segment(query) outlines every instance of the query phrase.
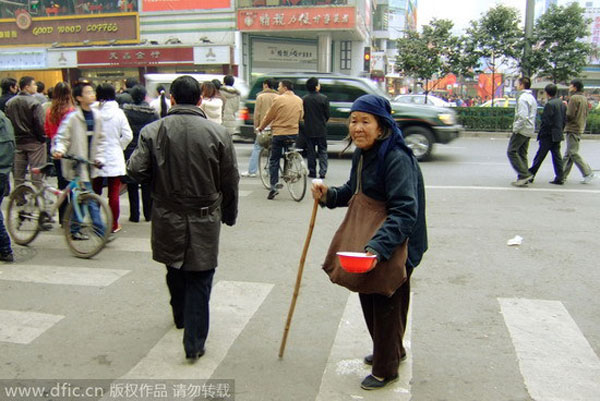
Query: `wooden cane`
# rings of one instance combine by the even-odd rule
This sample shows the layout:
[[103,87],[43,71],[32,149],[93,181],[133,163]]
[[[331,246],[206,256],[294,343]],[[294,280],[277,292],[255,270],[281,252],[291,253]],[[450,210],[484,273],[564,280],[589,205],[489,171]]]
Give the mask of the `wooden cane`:
[[294,291],[287,319],[279,352],[279,358],[283,357],[289,330],[297,299],[299,292],[303,271],[304,265],[312,234],[316,218],[318,208],[319,200],[315,198],[308,233],[305,241],[303,250],[300,261],[296,282]]

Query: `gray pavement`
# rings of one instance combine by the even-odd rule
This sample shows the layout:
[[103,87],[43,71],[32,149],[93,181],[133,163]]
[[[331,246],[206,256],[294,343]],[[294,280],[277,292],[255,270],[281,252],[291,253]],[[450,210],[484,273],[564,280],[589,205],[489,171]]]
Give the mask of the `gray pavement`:
[[[505,157],[507,137],[493,135],[482,138],[466,137],[436,148],[433,161],[421,164],[427,186],[430,250],[413,276],[412,328],[407,332],[410,358],[401,366],[399,382],[383,392],[364,392],[358,385],[368,369],[360,362],[370,346],[355,295],[330,283],[319,267],[344,210],[319,210],[284,359],[277,357],[313,201],[294,202],[285,190],[272,202],[257,178],[241,180],[240,216],[236,227],[223,227],[220,262],[215,279],[211,313],[213,321],[206,354],[196,365],[186,365],[181,344],[181,332],[172,326],[163,267],[151,260],[148,223],[129,223],[126,196],[121,197],[123,233],[92,261],[71,257],[58,230],[41,234],[30,247],[16,247],[17,263],[0,265],[0,379],[142,379],[167,380],[234,379],[236,401],[380,400],[451,401],[600,400],[600,299],[600,274],[596,264],[600,179],[587,186],[579,183],[580,173],[574,169],[566,186],[556,187],[546,183],[553,178],[550,159],[546,161],[531,188],[513,188],[508,184],[515,178]],[[327,182],[335,186],[348,178],[350,160],[331,153]],[[600,142],[588,141],[582,144],[582,153],[593,167],[600,167]],[[246,169],[252,145],[236,144],[241,171]],[[521,246],[507,246],[505,242],[517,235],[524,237]],[[530,159],[537,146],[531,142]]]

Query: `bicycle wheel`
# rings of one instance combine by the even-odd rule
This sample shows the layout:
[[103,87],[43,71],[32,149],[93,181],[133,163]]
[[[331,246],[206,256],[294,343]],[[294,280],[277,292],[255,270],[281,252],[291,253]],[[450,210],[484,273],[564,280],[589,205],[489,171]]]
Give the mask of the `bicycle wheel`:
[[258,169],[259,173],[263,186],[267,189],[271,189],[270,186],[269,159],[270,161],[270,148],[262,148],[259,154],[258,163]]
[[88,193],[78,193],[76,202],[72,202],[68,205],[65,215],[63,224],[65,237],[68,245],[71,250],[77,257],[86,258],[91,258],[101,251],[105,245],[109,236],[112,223],[112,214],[105,200],[96,194]]
[[39,223],[41,209],[36,192],[34,189],[27,185],[20,185],[11,193],[7,210],[7,229],[14,242],[20,245],[27,245],[35,239],[41,230]]
[[299,153],[292,153],[288,155],[287,168],[285,174],[285,178],[291,197],[296,201],[301,201],[305,195],[307,183],[307,176],[303,158]]

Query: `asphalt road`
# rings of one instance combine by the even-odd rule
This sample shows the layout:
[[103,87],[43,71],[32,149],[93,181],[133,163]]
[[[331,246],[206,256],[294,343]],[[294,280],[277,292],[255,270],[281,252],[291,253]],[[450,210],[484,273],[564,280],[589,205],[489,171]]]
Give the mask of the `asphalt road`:
[[[236,227],[223,227],[220,255],[211,305],[212,325],[205,356],[192,366],[185,362],[181,341],[182,332],[173,327],[162,265],[152,262],[149,241],[150,223],[129,223],[127,197],[121,197],[123,230],[115,241],[91,261],[71,257],[58,229],[40,235],[30,247],[15,247],[17,263],[0,265],[0,385],[41,384],[27,379],[84,380],[78,384],[106,384],[116,380],[152,379],[151,385],[180,380],[234,380],[237,401],[382,400],[451,401],[600,400],[600,274],[596,260],[598,251],[600,180],[582,186],[579,172],[574,170],[563,188],[547,184],[553,177],[550,159],[546,161],[530,188],[511,188],[514,177],[506,157],[507,138],[461,138],[449,145],[437,147],[433,161],[421,164],[427,188],[427,213],[430,249],[413,276],[411,326],[407,334],[410,358],[401,365],[399,382],[382,392],[365,392],[358,384],[369,371],[360,361],[371,349],[355,295],[330,283],[320,266],[330,240],[345,211],[319,209],[296,309],[283,359],[277,356],[312,208],[312,199],[294,202],[284,190],[271,202],[258,179],[244,178],[241,182],[240,215]],[[348,178],[350,160],[331,152],[327,183],[336,186]],[[600,141],[583,141],[582,153],[593,167],[600,168]],[[252,145],[236,144],[240,169],[246,169]],[[506,241],[518,235],[523,238],[520,246],[508,246]],[[17,399],[0,392],[0,400]],[[62,399],[50,396],[24,399]]]

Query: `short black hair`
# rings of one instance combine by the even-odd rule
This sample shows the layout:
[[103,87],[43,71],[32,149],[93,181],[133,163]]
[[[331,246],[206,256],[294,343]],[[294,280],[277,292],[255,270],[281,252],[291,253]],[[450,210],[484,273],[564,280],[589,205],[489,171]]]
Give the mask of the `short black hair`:
[[89,86],[93,88],[91,89],[95,89],[93,84],[92,83],[88,81],[82,80],[83,81],[78,81],[74,83],[72,90],[72,95],[75,101],[78,103],[77,97],[81,97],[84,87]]
[[127,89],[133,88],[135,85],[139,85],[139,83],[138,79],[133,77],[130,77],[125,80],[125,85]]
[[577,79],[574,79],[569,83],[574,86],[578,92],[582,91],[584,87],[584,86],[581,80]]
[[262,82],[267,85],[268,88],[273,89],[275,86],[275,80],[270,78],[267,78]]
[[201,95],[201,85],[196,79],[188,75],[184,75],[174,80],[170,88],[170,92],[177,104],[197,105]]
[[530,89],[531,85],[531,81],[530,78],[526,77],[520,77],[518,81],[523,85],[525,89]]
[[224,84],[229,86],[233,86],[234,84],[235,79],[234,78],[232,75],[226,75],[223,80]]
[[215,85],[216,89],[218,90],[222,87],[222,83],[217,79],[213,79],[211,82]]
[[556,96],[557,92],[557,87],[555,84],[549,83],[551,84],[546,85],[545,89],[544,89],[548,96],[552,97]]
[[99,101],[111,101],[116,99],[116,92],[114,86],[109,83],[104,83],[100,84],[96,89],[96,99]]
[[22,90],[27,86],[31,85],[32,82],[35,81],[34,77],[28,76],[23,76],[19,81],[19,86],[20,90]]
[[43,93],[43,92],[45,88],[45,84],[43,82],[39,81],[36,82],[37,86],[37,93]]
[[280,81],[281,85],[288,89],[289,90],[293,90],[294,88],[294,87],[293,83],[289,80],[284,80]]
[[312,77],[308,79],[306,83],[307,90],[310,92],[315,92],[317,87],[319,83],[318,79],[316,77]]
[[145,100],[147,93],[147,91],[145,87],[141,85],[136,85],[132,88],[131,89],[130,94],[133,100],[134,104],[139,105]]
[[54,87],[50,87],[49,89],[48,87],[47,93],[48,99],[51,100],[53,96]]
[[1,80],[0,85],[3,94],[9,93],[11,90],[11,88],[15,87],[17,84],[17,80],[11,77],[6,77]]

